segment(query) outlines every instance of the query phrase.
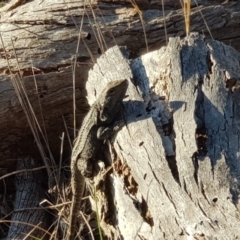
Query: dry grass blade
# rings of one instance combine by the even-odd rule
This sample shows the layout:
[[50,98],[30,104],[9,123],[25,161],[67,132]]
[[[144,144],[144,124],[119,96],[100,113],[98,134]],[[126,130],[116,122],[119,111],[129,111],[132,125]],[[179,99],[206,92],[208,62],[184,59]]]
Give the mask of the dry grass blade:
[[12,172],[1,177],[0,176],[0,180],[4,180],[3,179],[11,176],[17,174],[24,172],[28,172],[37,171],[42,169],[46,169],[46,166],[41,166],[43,167],[40,167],[29,169],[20,170]]
[[62,114],[62,118],[63,120],[64,126],[67,136],[68,141],[71,149],[72,149],[72,143],[68,130],[66,122],[64,117]]
[[[37,224],[39,225],[34,226],[31,231],[27,234],[26,235],[23,239],[24,240],[31,238],[31,234],[35,232],[34,231],[38,228],[41,223],[41,222]],[[33,240],[35,238],[36,239],[38,238],[33,237]],[[45,232],[45,234],[46,234],[46,233]]]
[[[39,131],[40,131],[43,137],[47,148],[50,156],[51,161],[51,165],[55,165],[55,162],[51,152],[46,130],[44,118],[41,104],[39,96],[37,81],[35,75],[34,69],[36,68],[33,67],[32,60],[31,63],[32,67],[32,71],[35,87],[37,93],[39,108],[40,108],[40,112],[42,120],[43,130],[44,128],[44,135],[43,133],[40,127],[39,126]],[[15,54],[16,59],[17,61],[16,51]],[[20,72],[19,64],[18,67],[18,68]],[[13,40],[12,43],[13,45]]]
[[[209,33],[209,36],[210,34],[212,41],[214,39],[212,35],[211,31],[209,27],[203,14],[202,13],[201,9],[199,9],[199,12],[202,18],[207,29]],[[195,4],[199,7],[198,2],[195,0],[194,0]]]
[[191,6],[191,0],[184,0],[183,5],[183,9],[184,13],[185,23],[186,34],[188,37],[190,30],[190,22]]
[[98,207],[98,199],[96,195],[96,188],[94,185],[94,196],[96,211],[97,224],[98,228],[99,234],[100,239],[103,240],[103,236],[100,224],[100,219]]
[[[87,14],[89,22],[92,24],[92,29],[96,40],[99,47],[100,52],[103,53],[104,53],[106,49],[107,51],[107,45],[104,38],[103,34],[101,30],[100,23],[98,22],[96,14],[91,3],[92,2],[89,2],[91,11],[94,21],[94,23],[93,24],[90,18],[89,14]],[[93,62],[95,62],[94,60]]]
[[130,0],[131,3],[133,7],[134,7],[140,18],[141,23],[143,27],[144,38],[145,38],[146,49],[147,53],[149,51],[148,47],[147,36],[146,37],[145,23],[143,19],[143,15],[141,10],[139,8],[135,0]]
[[[22,78],[20,70],[20,68],[17,56],[13,42],[12,40],[12,44],[18,69],[18,74],[13,74],[11,70],[11,69],[5,48],[4,43],[2,36],[1,32],[0,35],[2,45],[7,61],[9,71],[11,76],[11,80],[17,96],[21,106],[24,112],[33,135],[43,161],[47,169],[47,170],[49,177],[53,178],[52,175],[52,170],[51,170],[49,165],[56,165],[55,164],[55,162],[51,153],[46,134],[46,131],[43,132],[36,116],[32,107],[32,105],[28,97]],[[51,160],[51,164],[50,163],[48,159],[44,150],[44,148],[40,139],[39,132],[44,142],[48,149]],[[54,175],[55,182],[57,182],[56,175]],[[35,77],[34,74],[33,77]],[[41,105],[40,108],[41,110]],[[43,115],[42,118],[43,120]]]
[[168,40],[167,32],[166,23],[165,11],[164,6],[164,0],[162,0],[162,8],[163,14],[164,28],[166,43],[167,46]]
[[98,6],[97,4],[96,8],[101,15],[102,20],[103,18],[104,26],[105,31],[107,29],[109,34],[114,42],[116,46],[117,45],[118,45],[114,36],[111,30],[111,29],[108,28],[107,23],[101,10]]
[[[81,35],[84,19],[84,13],[83,15],[81,20],[81,24],[79,30],[78,42],[77,43],[76,52],[74,61],[73,70],[73,74],[72,72],[73,76],[73,109],[74,123],[73,121],[74,129],[74,140],[76,137],[76,89],[75,85],[76,86],[75,82],[76,82],[75,76],[77,63],[77,58],[79,50],[80,43],[81,39]],[[85,3],[84,5],[84,11],[85,13]]]
[[40,227],[30,223],[18,221],[8,220],[1,220],[0,218],[0,223],[10,223],[14,222],[30,226],[34,228],[42,231],[46,234],[50,236],[51,236],[51,233]]
[[84,215],[82,211],[81,212],[81,216],[89,230],[89,232],[91,236],[92,239],[94,240],[95,239],[93,233],[92,229]]

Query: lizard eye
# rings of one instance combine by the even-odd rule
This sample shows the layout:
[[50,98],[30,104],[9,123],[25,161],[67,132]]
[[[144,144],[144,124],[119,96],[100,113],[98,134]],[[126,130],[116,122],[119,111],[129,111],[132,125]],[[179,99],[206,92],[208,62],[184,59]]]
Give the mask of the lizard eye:
[[108,94],[113,95],[115,93],[115,89],[110,89],[108,92]]

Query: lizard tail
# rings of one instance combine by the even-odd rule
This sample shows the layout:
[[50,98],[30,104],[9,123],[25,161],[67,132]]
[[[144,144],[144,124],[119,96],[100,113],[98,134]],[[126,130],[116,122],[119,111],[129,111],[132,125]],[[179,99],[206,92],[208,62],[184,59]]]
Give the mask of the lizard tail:
[[72,171],[71,184],[72,189],[73,193],[71,209],[70,216],[69,225],[67,233],[67,240],[74,240],[75,238],[75,232],[77,220],[81,203],[82,198],[84,193],[85,185],[85,179],[79,171],[75,169],[75,171]]

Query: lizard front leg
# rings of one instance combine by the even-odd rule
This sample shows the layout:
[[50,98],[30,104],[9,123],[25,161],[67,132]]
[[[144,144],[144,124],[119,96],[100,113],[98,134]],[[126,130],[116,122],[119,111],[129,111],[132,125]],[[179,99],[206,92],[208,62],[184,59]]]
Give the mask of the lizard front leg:
[[110,138],[111,136],[115,134],[119,131],[120,131],[123,126],[125,125],[124,120],[117,120],[119,121],[115,121],[112,127],[100,127],[97,132],[97,138],[101,140],[105,140]]

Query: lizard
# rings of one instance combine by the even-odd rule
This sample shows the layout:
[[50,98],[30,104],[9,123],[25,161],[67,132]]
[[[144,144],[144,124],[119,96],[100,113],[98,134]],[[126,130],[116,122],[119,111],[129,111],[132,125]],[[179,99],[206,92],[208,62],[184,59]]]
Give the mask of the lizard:
[[120,129],[124,124],[123,120],[118,121],[116,117],[122,114],[122,102],[128,86],[128,81],[126,80],[121,80],[109,82],[104,90],[102,91],[97,99],[92,106],[84,119],[73,147],[71,158],[71,185],[73,194],[70,215],[69,225],[67,235],[67,240],[73,240],[74,236],[77,219],[85,186],[85,177],[90,178],[93,172],[93,165],[101,149],[101,147],[105,140]]

